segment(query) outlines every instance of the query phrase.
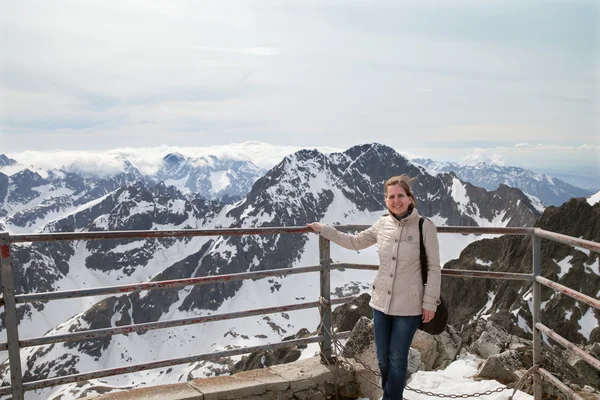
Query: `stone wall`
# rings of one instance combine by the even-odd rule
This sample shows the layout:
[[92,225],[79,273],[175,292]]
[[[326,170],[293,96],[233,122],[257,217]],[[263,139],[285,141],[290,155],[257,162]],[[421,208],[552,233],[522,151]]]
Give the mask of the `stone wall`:
[[238,399],[259,400],[323,400],[333,395],[337,388],[340,398],[353,399],[359,397],[358,385],[355,381],[353,372],[342,368],[330,367],[322,364],[318,356],[288,364],[278,365],[273,367],[241,372],[234,375],[199,379],[180,384],[157,386],[123,392],[118,392],[86,397],[87,400],[220,400]]

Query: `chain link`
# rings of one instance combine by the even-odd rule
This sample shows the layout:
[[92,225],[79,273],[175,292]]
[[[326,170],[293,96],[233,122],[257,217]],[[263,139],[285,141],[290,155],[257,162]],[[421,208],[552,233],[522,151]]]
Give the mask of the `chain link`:
[[[466,398],[486,396],[501,392],[510,389],[508,386],[502,386],[492,390],[487,390],[483,392],[477,392],[469,394],[457,394],[435,393],[405,386],[405,389],[413,392],[431,397],[446,398]],[[335,373],[336,397],[337,399],[337,394],[339,375],[339,368],[340,360],[345,362],[351,366],[352,364],[349,358],[343,356],[344,346],[339,339],[335,338],[329,330],[326,330],[325,333],[330,339],[333,346],[332,349],[337,354],[331,358],[336,367]],[[513,393],[508,399],[511,400],[524,381],[526,377],[535,372],[540,366],[534,364],[520,379],[514,388]],[[368,365],[357,357],[349,357],[375,376],[380,377],[379,371],[375,371]],[[378,388],[383,390],[380,384],[374,382],[358,371],[356,372],[363,378]],[[321,351],[320,354],[321,358],[329,367],[331,364]],[[330,304],[327,300],[321,297],[319,300],[321,304],[326,306]],[[321,321],[321,326],[325,323],[322,316]]]

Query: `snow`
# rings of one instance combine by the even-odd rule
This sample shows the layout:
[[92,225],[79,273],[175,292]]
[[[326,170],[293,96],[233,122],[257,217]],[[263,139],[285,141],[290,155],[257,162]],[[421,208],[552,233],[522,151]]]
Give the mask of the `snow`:
[[593,206],[599,202],[600,202],[600,191],[595,194],[589,197],[587,200],[588,203]]
[[476,264],[484,266],[488,266],[488,267],[492,265],[492,261],[484,261],[480,259],[476,258],[475,260]]
[[230,179],[228,175],[229,171],[212,171],[209,177],[211,183],[212,191],[216,193],[228,187],[231,183]]
[[486,294],[488,294],[488,300],[486,304],[481,309],[478,313],[471,318],[471,321],[474,321],[479,318],[483,318],[487,320],[489,318],[490,314],[485,314],[489,311],[490,311],[493,304],[494,298],[495,300],[496,294],[492,291],[490,291]]
[[167,186],[173,186],[177,188],[180,192],[184,194],[188,194],[192,192],[190,190],[186,185],[190,178],[189,173],[183,177],[179,179],[168,179],[164,180],[164,184]]
[[599,258],[594,262],[587,267],[592,271],[592,272],[599,276],[600,276],[600,258]]
[[124,219],[128,219],[138,214],[142,214],[150,212],[153,210],[155,206],[154,203],[146,201],[140,201],[136,203],[136,205],[129,211],[129,215]]
[[146,242],[146,240],[137,240],[130,243],[123,245],[118,245],[114,247],[111,251],[111,252],[116,254],[123,253],[139,248],[141,248]]
[[543,213],[546,207],[545,206],[541,200],[537,197],[529,194],[528,193],[524,193],[530,200],[535,209],[537,210],[541,213]]
[[89,209],[90,209],[96,205],[99,204],[107,198],[114,192],[112,192],[89,202],[81,205],[74,210],[71,213],[64,215],[67,216],[71,214],[75,214],[84,210]]
[[522,329],[527,333],[531,333],[532,331],[526,320],[519,314],[517,315],[518,323],[517,321],[518,326]]
[[[479,364],[483,361],[470,354],[466,354],[450,364],[446,369],[437,371],[418,371],[411,376],[406,384],[412,388],[417,388],[424,391],[449,394],[469,394],[477,392],[484,392],[488,390],[494,390],[500,387],[505,386],[494,380],[475,380],[477,373]],[[426,395],[405,390],[404,397],[408,400],[427,400],[431,398]],[[494,400],[506,400],[511,393],[512,395],[512,390],[507,390],[499,393],[494,393],[485,397],[485,399]],[[533,397],[525,393],[518,391],[513,399],[518,400],[533,399]]]
[[588,340],[590,339],[590,335],[593,330],[598,327],[598,321],[595,316],[592,307],[588,307],[587,312],[579,319],[578,323],[581,328],[577,331],[580,333]]
[[570,270],[571,266],[571,262],[573,258],[574,257],[569,255],[562,259],[563,260],[557,262],[560,268],[560,270],[558,273],[558,279],[560,279]]
[[186,201],[183,199],[175,199],[168,202],[169,211],[174,214],[185,214],[186,210],[185,209]]
[[457,204],[460,211],[465,214],[469,214],[468,213],[466,208],[469,203],[469,199],[467,195],[466,189],[466,185],[462,184],[457,178],[453,178],[453,182],[451,190],[452,199],[453,198]]
[[428,217],[436,226],[442,226],[447,224],[448,218],[442,217],[440,215],[436,214],[436,215]]

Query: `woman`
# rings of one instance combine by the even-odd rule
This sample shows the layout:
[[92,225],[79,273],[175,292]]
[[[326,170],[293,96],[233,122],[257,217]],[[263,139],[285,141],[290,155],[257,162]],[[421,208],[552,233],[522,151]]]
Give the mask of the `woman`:
[[380,266],[374,282],[370,305],[373,309],[373,318],[377,356],[384,393],[383,400],[391,400],[402,399],[406,378],[409,348],[415,333],[421,321],[429,322],[434,316],[439,300],[441,277],[439,247],[436,226],[426,218],[423,225],[423,239],[428,259],[428,283],[424,287],[421,272],[419,234],[418,225],[420,217],[416,209],[417,203],[410,186],[411,179],[403,175],[390,178],[384,185],[384,197],[389,213],[382,216],[376,223],[366,230],[356,235],[342,233],[330,226],[317,223],[306,224],[314,231],[337,244],[348,249],[360,250],[377,243],[380,262]]

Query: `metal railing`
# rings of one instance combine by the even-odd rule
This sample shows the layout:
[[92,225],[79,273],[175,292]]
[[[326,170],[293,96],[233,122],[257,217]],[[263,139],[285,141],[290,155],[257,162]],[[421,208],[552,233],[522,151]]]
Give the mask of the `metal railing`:
[[[332,339],[349,338],[350,332],[332,333],[332,306],[349,302],[353,297],[330,299],[330,271],[337,269],[355,269],[378,270],[378,265],[333,263],[330,258],[330,241],[319,235],[319,265],[164,281],[86,289],[15,295],[12,272],[11,244],[16,243],[83,240],[178,237],[289,234],[300,234],[312,232],[304,226],[283,228],[183,230],[57,233],[12,235],[0,231],[0,257],[3,297],[0,302],[4,306],[7,343],[0,343],[0,350],[8,350],[11,376],[11,386],[0,387],[0,395],[12,394],[13,400],[23,400],[24,392],[70,383],[200,361],[251,353],[257,350],[274,349],[309,343],[320,343],[322,356],[328,362],[332,361]],[[191,286],[297,274],[311,272],[320,272],[320,301],[310,302],[191,318],[107,328],[20,340],[18,331],[17,304],[81,297],[180,288]],[[274,313],[304,309],[319,307],[321,322],[316,336],[224,351],[215,352],[52,378],[28,382],[23,382],[20,354],[22,348],[65,342],[87,340],[116,335]],[[541,277],[541,238],[600,252],[600,243],[575,238],[535,228],[443,227],[437,227],[440,233],[528,235],[532,240],[532,274],[466,270],[442,270],[443,275],[453,277],[464,277],[529,281],[533,283],[533,365],[541,365],[541,332],[600,370],[600,362],[583,350],[560,336],[540,322],[540,292],[543,285],[565,294],[600,310],[600,301]],[[546,370],[540,367],[534,377],[534,399],[540,400],[542,396],[541,379],[549,381],[571,398],[581,399],[576,393]],[[336,227],[344,231],[358,231],[368,227],[360,225],[345,225]]]

